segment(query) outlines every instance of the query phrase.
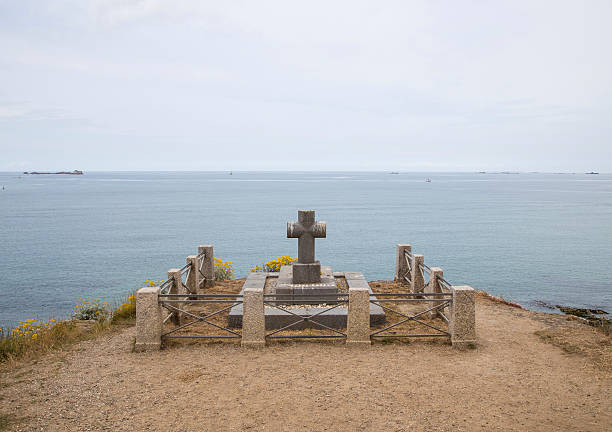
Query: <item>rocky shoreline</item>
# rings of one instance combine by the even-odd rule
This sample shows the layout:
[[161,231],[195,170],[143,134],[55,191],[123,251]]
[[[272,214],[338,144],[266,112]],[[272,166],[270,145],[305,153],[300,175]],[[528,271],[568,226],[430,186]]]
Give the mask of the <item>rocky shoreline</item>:
[[579,318],[591,326],[608,328],[612,328],[612,319],[608,318],[610,314],[606,311],[601,309],[581,308],[552,304],[542,301],[537,301],[536,305],[552,310],[558,310],[564,314],[567,315]]

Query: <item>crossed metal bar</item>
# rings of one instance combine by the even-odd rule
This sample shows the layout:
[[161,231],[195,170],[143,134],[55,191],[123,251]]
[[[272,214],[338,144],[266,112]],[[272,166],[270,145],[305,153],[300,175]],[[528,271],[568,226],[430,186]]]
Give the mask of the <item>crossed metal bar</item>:
[[429,274],[431,274],[431,268],[429,266],[424,263],[419,263],[419,266],[422,273],[427,272]]
[[[188,301],[191,303],[195,302],[200,303],[231,303],[230,305],[218,310],[204,316],[197,315],[175,306],[169,303],[184,303],[185,300],[173,299],[182,296],[175,294],[160,295],[160,305],[172,313],[164,320],[164,324],[173,314],[181,313],[195,319],[188,323],[182,325],[162,334],[162,337],[171,338],[241,338],[242,334],[228,328],[221,326],[210,321],[208,319],[228,310],[237,305],[242,303],[242,296],[217,294],[197,295],[198,299]],[[231,333],[232,335],[170,335],[176,332],[199,322],[203,322],[221,330]],[[232,297],[232,300],[223,300],[223,298]],[[206,300],[211,297],[214,299]]]
[[452,289],[452,285],[446,280],[442,277],[438,277],[438,282],[442,285],[447,289],[450,290]]
[[[317,316],[321,315],[342,305],[348,303],[348,299],[345,296],[334,294],[335,299],[332,301],[337,301],[339,304],[334,305],[312,315],[307,316],[303,316],[295,313],[290,310],[280,307],[274,303],[278,301],[264,301],[264,305],[270,306],[295,316],[300,319],[281,328],[268,333],[265,337],[270,339],[291,338],[346,338],[347,334],[331,327],[330,327],[311,319]],[[276,334],[291,328],[292,327],[302,322],[309,322],[335,333],[334,335],[287,335],[273,336]],[[316,301],[321,300],[316,298],[308,299],[308,301]],[[269,297],[280,297],[277,293],[276,295],[272,295]]]
[[408,250],[404,250],[404,258],[406,262],[408,268],[408,272],[403,276],[406,282],[411,283],[411,278],[407,275],[411,275],[412,269],[412,254]]
[[[425,301],[432,301],[430,300],[419,299],[413,298],[415,299],[374,300],[370,299],[370,303],[377,305],[386,310],[397,314],[405,318],[405,319],[370,334],[371,337],[449,337],[451,336],[449,332],[429,324],[418,319],[417,318],[424,314],[438,309],[442,309],[452,303],[452,299],[444,299],[437,305],[413,315],[408,315],[386,306],[379,303],[382,302],[388,302]],[[409,321],[414,321],[417,323],[432,329],[440,333],[426,334],[385,334],[383,332]],[[444,297],[448,295],[444,294],[434,293],[433,294]],[[398,296],[405,296],[405,294],[395,294]],[[444,316],[444,320],[448,323],[448,319]],[[382,296],[379,294],[375,294],[375,296]],[[391,296],[391,294],[386,294],[386,296]],[[431,295],[432,293],[424,293]]]
[[[192,270],[192,266],[191,263],[189,263],[181,269],[181,277],[180,282],[185,291],[190,292],[192,291],[187,287],[187,283],[189,279]],[[185,281],[183,283],[183,276],[185,277]]]
[[169,279],[160,284],[160,294],[164,294],[168,293],[171,288],[173,284],[173,279]]
[[199,287],[197,288],[202,288],[203,284],[205,284],[207,279],[202,270],[204,265],[204,259],[206,255],[206,251],[201,252],[197,257],[199,260],[199,264],[198,269],[197,269],[201,277],[199,283]]
[[[430,282],[432,273],[430,267],[423,263],[419,263],[419,270],[424,280],[424,284],[426,285]],[[427,274],[429,278],[427,279],[429,280],[425,281],[425,275]]]

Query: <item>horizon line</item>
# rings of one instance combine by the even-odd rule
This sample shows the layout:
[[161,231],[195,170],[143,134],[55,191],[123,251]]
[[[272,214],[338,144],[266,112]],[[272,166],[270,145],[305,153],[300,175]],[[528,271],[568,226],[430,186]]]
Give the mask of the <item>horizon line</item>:
[[[543,171],[503,170],[453,170],[439,171],[419,170],[415,171],[407,170],[380,170],[338,169],[318,170],[290,169],[244,169],[234,170],[230,169],[214,170],[187,170],[183,169],[165,170],[124,169],[92,169],[90,170],[80,169],[76,171],[97,173],[98,172],[147,172],[152,173],[175,172],[196,173],[200,172],[219,173],[241,173],[264,172],[284,172],[288,173],[295,172],[318,173],[325,172],[351,172],[374,173],[402,174],[425,173],[455,173],[478,174],[585,174],[589,175],[606,174],[611,174],[607,172],[592,171],[590,172],[576,171]],[[62,172],[62,170],[34,170],[30,171],[20,170],[14,170],[6,171],[2,170],[1,173],[15,173],[22,174],[34,172],[45,173],[53,175],[57,172]],[[71,172],[75,170],[66,170],[65,172]]]

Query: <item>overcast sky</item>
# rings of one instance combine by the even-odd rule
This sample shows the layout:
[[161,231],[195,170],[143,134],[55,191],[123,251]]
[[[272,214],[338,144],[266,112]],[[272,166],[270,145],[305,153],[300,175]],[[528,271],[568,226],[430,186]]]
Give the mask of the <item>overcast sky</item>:
[[0,170],[344,170],[464,171],[483,170],[560,171],[612,171],[612,1],[353,1],[250,1],[72,0],[56,1],[0,0]]

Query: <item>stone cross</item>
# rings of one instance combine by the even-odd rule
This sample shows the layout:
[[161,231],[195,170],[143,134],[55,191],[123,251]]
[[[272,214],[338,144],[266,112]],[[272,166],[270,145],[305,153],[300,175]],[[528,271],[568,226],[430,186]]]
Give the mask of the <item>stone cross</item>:
[[320,263],[315,260],[315,238],[326,238],[326,222],[315,222],[315,210],[298,210],[298,222],[287,222],[287,238],[298,238],[298,262],[293,265],[293,283],[316,283],[320,282]]

